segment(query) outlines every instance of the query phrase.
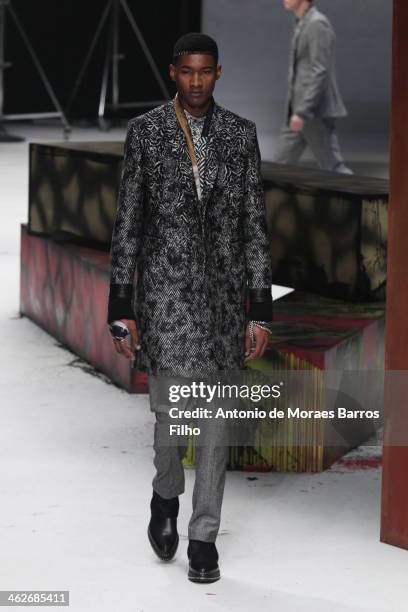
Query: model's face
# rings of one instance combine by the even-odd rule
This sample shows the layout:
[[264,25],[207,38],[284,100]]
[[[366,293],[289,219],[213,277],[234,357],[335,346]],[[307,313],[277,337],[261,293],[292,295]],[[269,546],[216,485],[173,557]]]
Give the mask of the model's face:
[[304,2],[304,0],[283,0],[284,7],[288,10],[293,12],[298,10],[300,7]]
[[207,54],[192,54],[179,57],[176,64],[170,66],[170,76],[172,80],[176,82],[177,90],[180,97],[192,108],[197,108],[204,107],[210,100],[214,90],[216,81],[220,78],[221,72],[221,66],[217,65],[214,57]]

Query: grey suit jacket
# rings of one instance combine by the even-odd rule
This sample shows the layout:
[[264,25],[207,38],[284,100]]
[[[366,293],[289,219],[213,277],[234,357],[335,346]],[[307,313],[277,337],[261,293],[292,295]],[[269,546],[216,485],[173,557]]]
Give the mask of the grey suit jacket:
[[347,112],[341,97],[337,83],[335,67],[335,33],[329,21],[322,13],[312,6],[300,20],[296,27],[292,44],[289,72],[289,87],[287,103],[287,117],[291,114],[297,114],[306,119],[319,118],[332,118],[346,116]]

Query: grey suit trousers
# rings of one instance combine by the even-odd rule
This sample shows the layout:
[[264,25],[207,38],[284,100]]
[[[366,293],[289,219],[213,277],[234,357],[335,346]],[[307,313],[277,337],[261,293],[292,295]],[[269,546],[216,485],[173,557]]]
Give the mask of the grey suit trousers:
[[[193,512],[189,522],[188,531],[189,539],[211,542],[215,542],[220,525],[221,511],[225,482],[228,451],[226,444],[226,424],[224,420],[201,419],[195,420],[194,425],[200,427],[199,443],[195,446],[195,482],[192,500]],[[180,435],[170,446],[168,439],[169,425],[176,423],[165,411],[156,411],[156,418],[154,440],[154,463],[156,471],[152,484],[155,491],[162,497],[168,499],[181,495],[185,488],[185,476],[182,461],[187,449],[188,438]],[[176,424],[184,424],[187,422],[181,419]],[[191,409],[195,406],[188,403],[186,408]]]
[[352,175],[352,171],[345,165],[341,152],[335,126],[335,120],[327,118],[317,118],[306,120],[302,132],[293,132],[288,125],[284,125],[281,132],[278,153],[275,159],[277,163],[296,165],[308,145],[317,161],[320,168],[324,170]]

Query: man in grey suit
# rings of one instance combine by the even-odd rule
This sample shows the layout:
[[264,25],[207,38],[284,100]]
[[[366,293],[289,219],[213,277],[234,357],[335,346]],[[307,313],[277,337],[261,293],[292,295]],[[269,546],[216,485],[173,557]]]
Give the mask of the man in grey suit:
[[285,124],[282,128],[278,153],[275,161],[281,163],[296,164],[307,146],[311,149],[320,167],[325,170],[347,174],[353,173],[345,164],[341,154],[335,126],[336,118],[346,116],[347,112],[340,94],[335,74],[335,33],[328,19],[313,4],[312,0],[283,0],[285,8],[293,13],[296,18],[296,23],[292,43],[289,70],[289,85],[286,108]]

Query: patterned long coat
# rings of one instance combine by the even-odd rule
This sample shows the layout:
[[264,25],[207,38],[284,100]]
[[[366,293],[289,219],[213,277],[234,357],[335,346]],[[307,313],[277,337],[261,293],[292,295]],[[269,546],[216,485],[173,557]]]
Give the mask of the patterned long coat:
[[[149,372],[188,375],[224,369],[241,369],[244,363],[246,318],[269,321],[272,316],[270,257],[266,229],[264,194],[261,180],[259,148],[254,124],[215,104],[208,135],[206,168],[201,201],[197,197],[187,145],[172,103],[170,102],[130,121],[128,126],[123,171],[111,248],[111,280],[107,322],[122,318],[135,319],[141,339],[140,366]],[[249,301],[249,312],[244,311]],[[134,284],[135,270],[138,278]]]

